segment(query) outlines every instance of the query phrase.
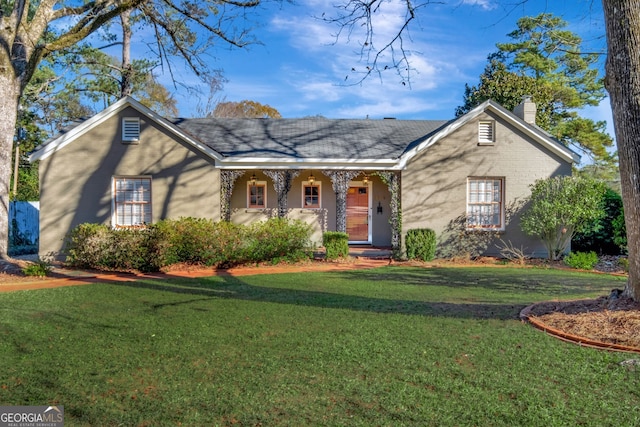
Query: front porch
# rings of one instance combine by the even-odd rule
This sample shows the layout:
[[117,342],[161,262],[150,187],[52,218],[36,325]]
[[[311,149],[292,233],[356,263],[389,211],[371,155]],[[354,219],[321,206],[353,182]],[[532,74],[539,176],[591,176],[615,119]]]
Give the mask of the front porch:
[[321,247],[323,233],[327,231],[340,231],[348,234],[350,244],[369,245],[375,247],[399,248],[401,228],[399,190],[400,173],[395,171],[364,170],[288,169],[222,169],[221,174],[221,219],[241,224],[248,224],[274,217],[284,217],[301,220],[312,226],[312,242]]

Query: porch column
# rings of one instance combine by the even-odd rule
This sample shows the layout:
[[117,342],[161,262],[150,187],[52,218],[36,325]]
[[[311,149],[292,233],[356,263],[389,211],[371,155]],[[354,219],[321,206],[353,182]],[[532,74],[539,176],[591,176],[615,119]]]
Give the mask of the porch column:
[[346,233],[347,228],[346,223],[346,197],[350,181],[354,178],[362,173],[361,171],[357,171],[349,170],[345,171],[341,170],[336,171],[332,170],[324,170],[321,172],[332,180],[332,187],[336,195],[336,231]]
[[221,219],[225,221],[231,221],[231,211],[230,207],[231,197],[234,185],[237,179],[247,172],[243,170],[221,170],[220,174],[221,186],[220,192],[221,202]]
[[391,243],[394,251],[401,251],[401,241],[402,223],[400,193],[400,177],[398,172],[392,171],[378,171],[377,174],[388,187],[391,196],[390,205],[391,212],[389,221],[391,226]]
[[287,213],[287,197],[291,187],[291,181],[300,174],[300,171],[294,170],[263,170],[264,174],[271,178],[274,184],[278,199],[278,217],[281,218],[285,217]]

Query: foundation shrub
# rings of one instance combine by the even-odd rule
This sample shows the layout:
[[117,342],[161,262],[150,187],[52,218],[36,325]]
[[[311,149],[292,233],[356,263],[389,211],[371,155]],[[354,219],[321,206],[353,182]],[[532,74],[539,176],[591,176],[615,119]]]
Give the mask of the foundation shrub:
[[111,229],[105,225],[85,223],[79,225],[72,230],[67,237],[65,243],[65,252],[67,256],[67,263],[74,266],[88,268],[97,268],[106,266],[106,257],[109,246],[111,243]]
[[217,222],[207,219],[187,217],[174,220],[163,220],[142,229],[112,229],[104,225],[92,224],[82,224],[72,230],[67,239],[66,250],[68,264],[79,267],[121,271],[158,271],[167,266],[178,263],[184,263],[223,267],[249,262],[260,262],[272,260],[298,260],[311,257],[310,239],[311,229],[308,225],[300,221],[291,221],[284,219],[274,219],[248,227],[223,221]]
[[246,237],[247,248],[246,249],[247,261],[255,262],[272,261],[276,262],[281,261],[289,261],[293,262],[310,258],[312,253],[310,244],[311,228],[309,225],[299,220],[291,220],[284,218],[272,218],[266,221],[253,224],[248,227],[248,231]]
[[434,230],[426,228],[424,229],[411,229],[407,231],[405,243],[407,258],[410,259],[415,259],[425,261],[429,261],[434,260],[436,248],[436,234]]
[[594,251],[586,252],[570,252],[564,259],[565,264],[573,268],[587,270],[592,270],[598,262],[598,255]]
[[325,232],[323,235],[323,245],[326,251],[326,260],[335,260],[340,258],[344,258],[348,257],[349,252],[348,241],[348,237],[347,233],[341,232]]

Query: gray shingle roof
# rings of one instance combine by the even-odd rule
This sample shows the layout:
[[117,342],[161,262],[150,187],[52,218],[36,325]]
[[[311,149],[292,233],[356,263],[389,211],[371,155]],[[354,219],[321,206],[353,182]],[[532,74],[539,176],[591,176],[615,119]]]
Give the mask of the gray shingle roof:
[[431,134],[448,122],[440,120],[360,120],[313,118],[291,119],[225,119],[207,118],[205,119],[173,119],[171,122],[190,135],[224,156],[292,159],[296,158],[321,159],[395,159],[418,141]]

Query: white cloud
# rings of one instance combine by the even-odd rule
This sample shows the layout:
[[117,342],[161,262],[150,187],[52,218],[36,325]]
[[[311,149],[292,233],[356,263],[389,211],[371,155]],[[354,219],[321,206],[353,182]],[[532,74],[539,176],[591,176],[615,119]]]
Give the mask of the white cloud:
[[462,4],[473,6],[478,6],[485,10],[492,10],[496,8],[497,4],[494,2],[490,0],[463,0]]

